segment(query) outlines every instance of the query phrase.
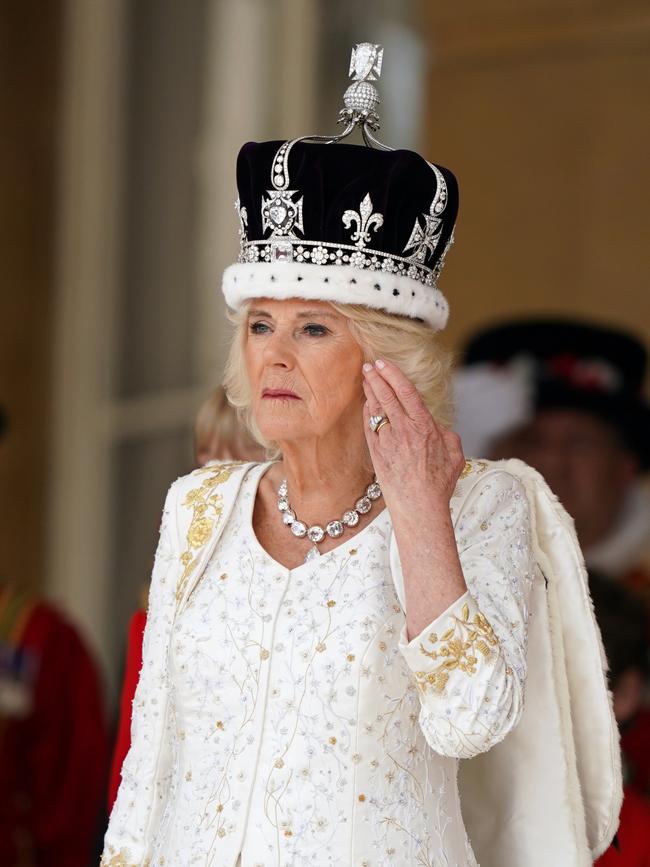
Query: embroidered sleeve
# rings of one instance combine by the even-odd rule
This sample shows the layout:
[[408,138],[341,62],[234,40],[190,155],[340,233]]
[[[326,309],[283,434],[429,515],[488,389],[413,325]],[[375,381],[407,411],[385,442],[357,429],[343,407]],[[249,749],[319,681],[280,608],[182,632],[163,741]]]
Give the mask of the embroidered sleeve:
[[467,758],[489,749],[504,738],[519,720],[523,709],[526,668],[528,601],[535,568],[531,545],[529,507],[523,486],[519,480],[505,471],[497,470],[483,477],[470,494],[456,522],[456,539],[468,591],[409,643],[404,628],[400,641],[400,648],[414,676],[421,698],[420,724],[430,746],[442,755]]
[[168,708],[169,687],[167,665],[167,651],[174,614],[176,585],[180,574],[178,547],[175,530],[175,490],[173,484],[167,496],[162,518],[160,536],[153,567],[146,625],[143,640],[143,662],[133,704],[130,749],[123,763],[121,783],[108,825],[100,867],[148,867],[171,773],[171,735]]

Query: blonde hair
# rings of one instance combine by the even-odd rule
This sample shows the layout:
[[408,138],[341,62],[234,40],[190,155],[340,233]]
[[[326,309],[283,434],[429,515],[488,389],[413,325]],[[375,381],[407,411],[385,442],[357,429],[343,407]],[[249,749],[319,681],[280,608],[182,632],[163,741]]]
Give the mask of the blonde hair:
[[[345,318],[351,333],[361,348],[366,362],[381,358],[395,363],[416,387],[423,401],[437,422],[446,427],[451,425],[453,418],[453,407],[451,377],[452,353],[439,342],[436,332],[424,322],[361,305],[348,305],[330,302],[333,309]],[[247,333],[248,304],[228,316],[235,328],[225,368],[224,386],[229,401],[235,408],[242,424],[261,445],[268,449],[274,449],[274,444],[265,441],[255,423],[252,411],[250,385],[247,377],[244,350]]]
[[197,460],[203,452],[208,459],[232,458],[241,460],[255,456],[259,447],[246,428],[241,425],[237,413],[228,401],[225,390],[222,386],[217,386],[201,405],[197,413],[194,430],[194,443]]

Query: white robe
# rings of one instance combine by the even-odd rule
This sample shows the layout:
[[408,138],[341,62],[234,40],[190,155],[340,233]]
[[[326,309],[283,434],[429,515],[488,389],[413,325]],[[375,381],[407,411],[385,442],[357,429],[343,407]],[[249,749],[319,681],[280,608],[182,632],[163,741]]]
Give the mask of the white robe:
[[[132,745],[107,833],[103,864],[113,867],[181,867],[186,864],[235,865],[241,851],[242,866],[295,865],[474,865],[473,853],[466,842],[456,791],[456,759],[484,755],[464,763],[463,813],[482,867],[528,867],[551,864],[582,867],[610,841],[620,803],[620,775],[615,728],[605,687],[602,652],[580,572],[579,554],[566,519],[539,480],[521,464],[505,466],[469,462],[451,505],[468,593],[411,642],[405,641],[401,570],[393,535],[372,555],[383,589],[356,621],[350,600],[304,598],[312,629],[303,629],[302,655],[313,661],[301,681],[314,697],[296,710],[291,751],[284,746],[279,709],[287,704],[287,678],[299,676],[299,656],[285,660],[288,635],[266,648],[247,630],[249,652],[234,654],[227,640],[219,648],[228,660],[214,697],[235,684],[264,682],[263,697],[251,715],[243,702],[227,701],[210,734],[202,728],[211,715],[178,721],[179,675],[184,653],[171,647],[178,629],[196,644],[198,625],[191,609],[209,597],[210,560],[232,515],[245,467],[216,464],[176,482],[169,493],[153,578],[142,673],[134,705]],[[578,617],[579,664],[573,666],[561,632],[552,625],[557,567],[572,567],[573,603],[582,607]],[[338,663],[343,690],[344,721],[333,735],[317,689]],[[576,727],[571,718],[571,678],[587,674],[583,705],[592,722],[591,742],[574,747]],[[197,803],[188,757],[203,768],[214,788],[212,801]],[[325,817],[301,808],[301,799],[329,807]],[[321,774],[320,789],[307,777],[299,783],[300,768]],[[337,625],[331,640],[322,640],[326,623]],[[322,579],[306,583],[310,593],[320,593]],[[553,536],[549,561],[544,536],[550,526]],[[226,731],[239,719],[240,741]],[[205,836],[196,833],[197,816],[204,816]],[[331,695],[327,713],[338,714]],[[310,753],[314,743],[323,744],[322,752]],[[359,655],[370,673],[364,680]],[[195,726],[191,747],[186,729]],[[363,569],[349,581],[363,581]],[[271,605],[270,619],[281,621]]]

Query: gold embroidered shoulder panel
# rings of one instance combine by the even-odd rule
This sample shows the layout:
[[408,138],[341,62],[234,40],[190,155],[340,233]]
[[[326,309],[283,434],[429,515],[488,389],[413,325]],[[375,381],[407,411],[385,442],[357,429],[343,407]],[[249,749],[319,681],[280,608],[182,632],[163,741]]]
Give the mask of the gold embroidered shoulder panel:
[[188,491],[180,505],[193,511],[186,535],[186,547],[180,558],[183,569],[179,579],[176,591],[176,600],[179,604],[185,593],[189,580],[199,563],[202,550],[211,538],[223,514],[223,498],[217,489],[228,481],[235,470],[244,466],[244,462],[228,462],[230,463],[211,464],[194,471],[191,475],[201,481],[200,485]]

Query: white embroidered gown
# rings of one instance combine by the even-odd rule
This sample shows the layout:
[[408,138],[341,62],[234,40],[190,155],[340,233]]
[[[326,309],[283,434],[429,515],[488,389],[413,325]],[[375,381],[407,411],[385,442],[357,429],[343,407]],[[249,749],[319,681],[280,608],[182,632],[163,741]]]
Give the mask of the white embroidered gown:
[[[173,626],[168,676],[162,688],[169,690],[169,710],[161,743],[149,742],[146,715],[156,714],[160,693],[147,682],[147,655],[165,650],[155,646],[157,610],[153,591],[145,641],[145,661],[134,705],[133,745],[124,765],[123,779],[106,836],[102,865],[113,867],[453,867],[473,867],[476,863],[463,824],[456,781],[458,759],[471,757],[503,739],[521,715],[526,668],[527,596],[534,568],[530,551],[528,505],[520,481],[504,471],[486,473],[453,517],[468,592],[410,643],[405,640],[405,617],[395,588],[390,560],[391,520],[385,508],[363,530],[331,551],[289,571],[261,548],[251,524],[258,481],[269,465],[261,463],[248,472],[208,568]],[[141,819],[140,802],[154,797],[158,802],[157,822]],[[160,773],[154,794],[143,771],[153,755]],[[153,579],[164,560],[165,526]]]

